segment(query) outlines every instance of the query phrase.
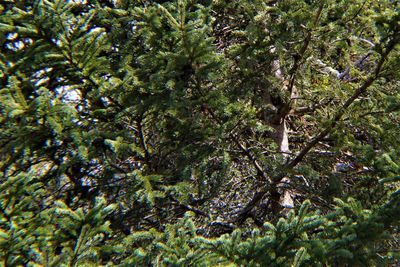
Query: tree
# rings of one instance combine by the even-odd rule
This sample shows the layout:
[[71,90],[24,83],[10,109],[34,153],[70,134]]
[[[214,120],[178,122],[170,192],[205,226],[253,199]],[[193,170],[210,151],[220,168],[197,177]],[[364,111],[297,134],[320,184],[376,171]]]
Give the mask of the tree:
[[[392,259],[398,237],[396,221],[398,180],[400,176],[399,111],[400,104],[399,77],[400,7],[396,1],[354,1],[340,0],[224,1],[185,0],[169,1],[68,1],[44,0],[40,1],[7,1],[0,5],[0,69],[1,99],[0,168],[3,196],[1,229],[4,233],[2,251],[5,265],[36,263],[45,264],[45,255],[56,255],[62,264],[164,264],[169,265],[251,264],[255,266],[291,264],[295,266],[319,264],[336,266],[353,261],[360,265],[371,265]],[[52,240],[48,251],[34,252],[45,240]],[[129,249],[113,245],[121,242],[130,243],[136,248]],[[190,210],[193,218],[180,219]],[[268,230],[245,231],[257,227]],[[69,234],[62,234],[62,228],[69,229]],[[271,253],[257,255],[266,249]],[[63,209],[64,215],[54,216]],[[178,226],[166,226],[177,222]]]

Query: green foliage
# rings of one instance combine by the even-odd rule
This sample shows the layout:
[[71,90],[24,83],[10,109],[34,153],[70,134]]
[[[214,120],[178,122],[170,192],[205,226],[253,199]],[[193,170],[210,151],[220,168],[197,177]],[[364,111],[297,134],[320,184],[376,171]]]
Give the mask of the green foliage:
[[[0,3],[0,265],[11,266],[378,266],[395,265],[399,243],[399,202],[400,148],[399,137],[400,77],[400,9],[397,1],[331,0],[318,1],[300,0],[261,1],[193,0],[155,1],[121,0],[64,1],[58,0],[10,1]],[[289,195],[293,204],[287,205],[281,201]]]
[[286,219],[282,218],[275,224],[267,223],[260,229],[245,232],[238,229],[231,234],[212,239],[203,238],[196,235],[196,230],[191,219],[187,216],[174,225],[168,225],[163,234],[157,234],[153,232],[132,234],[128,239],[130,243],[141,242],[151,242],[144,247],[137,249],[133,258],[126,263],[139,265],[174,266],[242,266],[344,266],[348,265],[357,266],[382,266],[391,262],[394,254],[383,256],[379,254],[381,249],[375,242],[386,238],[389,230],[388,225],[398,223],[397,218],[382,215],[386,213],[398,214],[398,194],[393,194],[390,204],[374,211],[363,209],[360,203],[352,199],[347,202],[339,200],[334,212],[324,215],[314,211],[309,211],[310,205],[309,200],[304,202],[297,213],[291,212]]
[[114,205],[106,205],[105,200],[98,198],[92,207],[83,207],[76,209],[72,209],[62,202],[49,195],[43,190],[43,186],[33,174],[22,174],[10,178],[1,185],[1,226],[0,253],[4,266],[14,266],[25,265],[34,266],[38,265],[51,266],[92,266],[99,263],[100,256],[106,248],[106,236],[110,233],[109,224],[105,219],[114,209]]

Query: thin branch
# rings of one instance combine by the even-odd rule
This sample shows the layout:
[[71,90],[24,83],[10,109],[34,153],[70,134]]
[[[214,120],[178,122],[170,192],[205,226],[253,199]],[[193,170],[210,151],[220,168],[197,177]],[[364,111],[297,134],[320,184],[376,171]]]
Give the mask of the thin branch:
[[[392,39],[384,53],[382,55],[380,60],[377,65],[373,74],[355,91],[351,97],[347,99],[345,103],[338,110],[328,126],[323,130],[306,145],[294,159],[290,161],[285,165],[285,169],[290,169],[294,168],[297,164],[301,162],[308,152],[317,144],[330,133],[342,117],[347,109],[360,95],[364,94],[367,90],[379,76],[383,65],[387,58],[389,54],[394,48],[397,43],[397,39]],[[276,177],[280,179],[280,177]]]
[[[288,88],[288,89],[291,94],[293,90],[297,72],[303,60],[305,52],[306,52],[312,38],[312,30],[309,30],[306,37],[304,41],[304,45],[301,48],[296,57],[295,62],[291,70],[290,71],[291,75]],[[315,27],[320,19],[325,2],[326,1],[321,1],[316,15],[313,22],[313,27]]]
[[353,20],[360,14],[368,0],[364,0],[364,1],[359,9],[355,12],[353,16],[348,19],[349,20],[345,21],[345,25],[346,24]]
[[137,121],[137,128],[139,135],[140,142],[141,146],[144,151],[145,160],[147,164],[150,162],[150,154],[148,150],[146,142],[143,131],[142,123],[143,119],[143,115],[141,115],[139,119]]
[[242,145],[244,144],[241,144],[239,140],[238,140],[233,136],[231,135],[232,140],[234,141],[243,152],[250,160],[253,164],[257,171],[257,174],[262,177],[264,181],[270,181],[270,179],[268,178],[263,170],[263,169],[258,162],[253,156],[250,152],[251,151]]
[[256,192],[252,199],[246,206],[239,214],[237,218],[237,222],[240,224],[244,222],[244,221],[248,216],[248,215],[255,206],[263,199],[265,195],[268,191],[267,189],[263,189],[262,191]]
[[[199,209],[196,208],[189,205],[187,205],[180,203],[176,203],[177,207],[178,206],[186,210],[191,211],[198,215],[209,218],[210,220],[211,216],[210,215],[204,212]],[[171,203],[174,204],[175,204],[175,203]]]
[[333,98],[330,98],[325,101],[321,101],[318,103],[313,103],[309,106],[305,107],[300,107],[291,111],[289,114],[292,115],[302,115],[315,112],[318,109],[327,105],[333,101]]

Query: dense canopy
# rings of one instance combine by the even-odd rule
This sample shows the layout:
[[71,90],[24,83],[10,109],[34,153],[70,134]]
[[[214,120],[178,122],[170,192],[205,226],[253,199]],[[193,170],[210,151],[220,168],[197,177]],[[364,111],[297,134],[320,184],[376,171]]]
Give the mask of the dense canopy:
[[0,2],[0,266],[397,266],[400,246],[400,3],[395,0],[181,0],[162,1],[141,0],[9,0]]

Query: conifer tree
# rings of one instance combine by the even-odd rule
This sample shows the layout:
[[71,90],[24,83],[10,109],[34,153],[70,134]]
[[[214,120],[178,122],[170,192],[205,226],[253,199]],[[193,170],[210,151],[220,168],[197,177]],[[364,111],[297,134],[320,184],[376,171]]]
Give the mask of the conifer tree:
[[0,258],[3,265],[86,266],[113,265],[136,266],[382,266],[396,263],[398,240],[400,156],[399,130],[400,92],[400,8],[397,1],[341,0],[282,0],[278,1],[174,0],[169,1],[109,0],[65,1],[57,0],[11,1],[0,3],[0,205]]

